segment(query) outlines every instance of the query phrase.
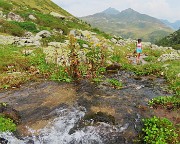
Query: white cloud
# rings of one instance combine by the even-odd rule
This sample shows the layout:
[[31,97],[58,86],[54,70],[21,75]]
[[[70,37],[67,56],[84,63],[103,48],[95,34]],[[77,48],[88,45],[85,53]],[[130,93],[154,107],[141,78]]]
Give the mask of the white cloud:
[[121,0],[51,0],[72,14],[79,17],[82,16],[90,15],[95,13],[100,12],[110,7],[116,8],[117,10],[121,11],[128,8],[131,8],[141,13],[150,15],[151,16],[161,19],[167,19],[172,21],[179,20],[180,20],[180,13],[178,12],[180,8],[180,1],[178,0],[125,0],[127,1]]

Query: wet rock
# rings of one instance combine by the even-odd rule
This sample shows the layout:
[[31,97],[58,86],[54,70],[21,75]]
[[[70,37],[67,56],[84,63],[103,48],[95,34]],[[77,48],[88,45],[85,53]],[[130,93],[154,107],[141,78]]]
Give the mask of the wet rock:
[[106,71],[113,71],[120,70],[121,66],[119,63],[114,63],[106,67]]
[[33,140],[27,140],[29,141],[25,144],[35,144]]
[[116,136],[113,132],[113,134],[105,135],[106,136],[101,136],[103,139],[103,143],[106,144],[125,144],[126,143],[126,139],[122,136],[116,134]]
[[115,120],[114,116],[106,114],[107,113],[100,112],[96,112],[98,113],[89,113],[85,115],[84,120],[93,120],[95,122],[104,122],[110,124],[115,124]]
[[6,117],[12,119],[17,125],[20,121],[20,115],[17,110],[13,109],[12,107],[8,105],[0,104],[0,114],[4,115]]
[[8,142],[9,141],[5,139],[0,137],[0,144],[7,144]]

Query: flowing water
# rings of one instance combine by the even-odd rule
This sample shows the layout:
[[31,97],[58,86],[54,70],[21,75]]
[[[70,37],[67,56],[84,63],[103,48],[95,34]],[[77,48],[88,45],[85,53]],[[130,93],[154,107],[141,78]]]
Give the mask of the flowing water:
[[[12,133],[1,133],[0,136],[1,137],[5,138],[11,144],[63,144],[102,144],[108,141],[113,141],[113,136],[119,136],[116,134],[121,133],[127,129],[128,125],[129,124],[127,124],[123,126],[113,126],[102,122],[100,123],[96,126],[88,126],[78,130],[74,133],[73,134],[69,134],[71,129],[75,126],[75,125],[85,114],[85,108],[83,112],[82,110],[84,108],[80,108],[62,109],[58,109],[57,108],[56,113],[60,116],[56,118],[44,128],[39,130],[38,132],[38,136],[34,135],[33,136],[34,131],[30,129],[28,130],[32,133],[32,137],[27,137],[21,138],[21,140],[16,138]],[[112,136],[108,138],[109,133]],[[113,135],[111,134],[114,133]]]
[[[153,116],[152,110],[147,105],[148,100],[158,96],[173,95],[167,91],[166,80],[152,76],[142,77],[137,77],[132,72],[121,71],[117,73],[105,76],[104,81],[97,85],[93,84],[85,79],[77,84],[61,84],[54,82],[48,82],[30,83],[23,86],[17,90],[6,91],[0,93],[0,102],[7,102],[17,110],[18,110],[21,116],[21,120],[16,133],[0,133],[0,138],[5,138],[4,143],[7,143],[7,139],[9,144],[127,144],[133,143],[133,140],[141,130],[142,126],[141,119],[147,117]],[[105,79],[109,79],[113,78],[119,80],[124,86],[120,89],[114,89]],[[108,114],[106,115],[95,115],[95,118],[91,117],[93,114],[97,114],[99,111]],[[89,120],[84,118],[89,116]]]

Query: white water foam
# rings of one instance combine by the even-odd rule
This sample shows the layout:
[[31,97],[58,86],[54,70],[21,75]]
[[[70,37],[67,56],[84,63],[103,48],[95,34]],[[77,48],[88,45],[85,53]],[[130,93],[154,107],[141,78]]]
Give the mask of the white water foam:
[[[101,138],[100,134],[103,135],[108,134],[106,133],[114,131],[117,132],[121,132],[126,129],[127,129],[127,125],[118,128],[114,126],[108,125],[110,124],[101,123],[100,122],[98,126],[87,126],[78,130],[71,134],[69,134],[70,131],[81,118],[85,115],[85,111],[84,111],[74,108],[70,109],[60,109],[56,111],[59,116],[59,117],[55,119],[50,123],[43,129],[39,130],[39,136],[34,136],[26,138],[23,138],[23,140],[20,140],[15,137],[14,137],[12,133],[0,133],[0,137],[2,137],[8,140],[8,144],[25,144],[30,140],[34,142],[34,144],[103,144],[102,138]],[[33,136],[33,130],[30,130],[32,134]]]

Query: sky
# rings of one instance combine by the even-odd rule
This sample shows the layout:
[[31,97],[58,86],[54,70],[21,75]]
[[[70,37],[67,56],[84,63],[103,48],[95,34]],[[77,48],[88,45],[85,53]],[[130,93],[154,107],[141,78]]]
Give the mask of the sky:
[[73,15],[77,17],[80,17],[94,14],[102,11],[110,7],[114,8],[120,11],[124,10],[128,8],[131,8],[138,12],[160,19],[165,19],[171,22],[173,22],[177,20],[180,20],[180,0],[51,0],[55,3]]

